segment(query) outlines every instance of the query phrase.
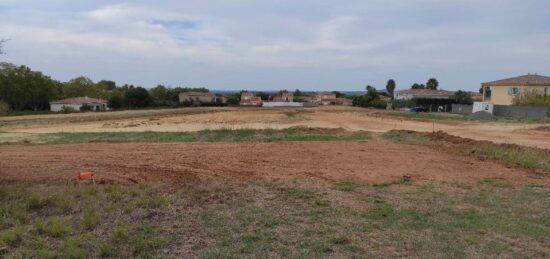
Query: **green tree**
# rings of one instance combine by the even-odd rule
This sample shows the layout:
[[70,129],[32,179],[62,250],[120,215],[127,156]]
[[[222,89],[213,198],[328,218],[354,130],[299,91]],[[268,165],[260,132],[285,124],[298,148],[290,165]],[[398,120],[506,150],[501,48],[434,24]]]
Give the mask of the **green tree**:
[[298,89],[296,89],[293,95],[296,97],[299,97],[303,95],[303,93]]
[[169,100],[168,95],[168,88],[167,88],[163,85],[158,85],[155,87],[150,89],[149,92],[152,97],[156,100]]
[[86,96],[96,98],[106,98],[108,95],[106,89],[99,85],[94,83],[91,79],[83,76],[79,76],[65,83],[63,87],[63,94],[65,98],[74,97],[81,97]]
[[264,92],[257,92],[259,93],[255,94],[263,100],[266,101],[268,100],[270,95],[268,93]]
[[116,87],[116,82],[109,80],[101,80],[96,84],[102,88],[110,91],[115,89]]
[[392,79],[388,80],[388,81],[386,85],[386,90],[389,96],[393,98],[394,94],[394,91],[396,87],[396,84],[394,80]]
[[108,100],[108,104],[107,104],[109,108],[116,109],[120,108],[124,106],[124,98],[120,95],[112,95]]
[[126,106],[133,107],[146,107],[152,104],[153,100],[153,99],[149,93],[145,88],[141,87],[136,87],[130,89],[126,91],[124,99],[125,103]]
[[25,66],[17,66],[7,63],[0,63],[0,100],[2,100],[8,104],[12,110],[42,110],[49,109],[49,102],[59,97],[58,94],[57,82],[37,71],[34,71]]
[[332,91],[333,94],[335,94],[336,98],[344,98],[346,95],[344,93],[337,91]]
[[466,104],[470,105],[473,104],[473,100],[471,96],[468,92],[460,90],[454,93],[454,98],[457,104]]
[[411,89],[425,89],[426,87],[422,84],[414,83],[411,87]]
[[430,78],[427,82],[426,84],[426,88],[428,89],[437,90],[439,85],[439,84],[438,80],[434,78]]

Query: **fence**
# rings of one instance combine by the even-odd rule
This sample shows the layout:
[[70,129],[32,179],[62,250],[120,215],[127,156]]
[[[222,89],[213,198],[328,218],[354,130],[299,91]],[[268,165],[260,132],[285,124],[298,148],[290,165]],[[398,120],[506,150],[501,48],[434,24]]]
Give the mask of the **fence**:
[[[493,115],[497,116],[510,117],[516,117],[539,118],[550,117],[550,106],[525,106],[503,105],[494,105],[493,111]],[[463,114],[471,114],[474,106],[470,105],[452,104],[452,113]]]

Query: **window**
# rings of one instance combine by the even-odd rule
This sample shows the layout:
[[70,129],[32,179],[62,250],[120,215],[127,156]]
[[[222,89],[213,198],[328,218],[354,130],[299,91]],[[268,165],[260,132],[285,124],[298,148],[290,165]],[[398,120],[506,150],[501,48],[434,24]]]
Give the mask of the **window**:
[[521,92],[519,87],[512,87],[508,89],[508,93],[509,95],[514,96],[520,95],[520,91]]

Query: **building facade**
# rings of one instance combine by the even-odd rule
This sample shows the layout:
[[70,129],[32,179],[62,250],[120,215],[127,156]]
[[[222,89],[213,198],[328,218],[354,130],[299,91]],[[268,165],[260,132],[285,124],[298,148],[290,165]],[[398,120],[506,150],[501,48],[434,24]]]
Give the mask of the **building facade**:
[[87,97],[79,97],[69,98],[61,100],[55,101],[50,102],[50,110],[54,112],[58,112],[63,111],[67,108],[71,108],[76,111],[80,111],[83,106],[89,106],[92,111],[98,111],[107,110],[107,101],[102,99],[91,98],[86,96]]
[[244,92],[241,94],[240,105],[243,106],[262,106],[262,102],[261,98],[256,96],[252,93],[250,92]]
[[225,98],[223,97],[216,96],[215,94],[208,92],[199,92],[192,91],[188,92],[185,92],[179,93],[179,101],[180,103],[189,102],[193,102],[198,101],[202,103],[225,103]]
[[[489,102],[496,105],[510,105],[514,103],[514,98],[520,97],[528,93],[534,93],[543,96],[550,96],[550,77],[537,75],[538,74],[530,74],[522,76],[482,83],[483,95],[483,102]],[[490,95],[486,94],[490,89]]]

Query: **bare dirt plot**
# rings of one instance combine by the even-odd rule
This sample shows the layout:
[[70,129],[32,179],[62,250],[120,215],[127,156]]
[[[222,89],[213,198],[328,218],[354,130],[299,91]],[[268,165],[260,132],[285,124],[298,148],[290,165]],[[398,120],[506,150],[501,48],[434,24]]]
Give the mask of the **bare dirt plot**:
[[274,178],[309,178],[331,181],[353,179],[369,184],[399,180],[406,176],[415,181],[460,182],[473,182],[488,178],[501,178],[516,183],[525,183],[548,184],[550,180],[546,177],[535,179],[529,171],[515,168],[511,168],[489,161],[481,161],[471,157],[444,153],[425,146],[400,144],[379,140],[354,142],[284,142],[268,143],[262,142],[240,143],[192,143],[188,144],[144,143],[97,143],[54,145],[4,145],[0,147],[0,182],[35,181],[64,181],[74,178],[77,172],[88,170],[97,172],[99,177],[107,181],[124,182],[136,182],[162,180],[183,184],[199,179],[219,178],[230,180],[246,180],[259,177]]
[[343,128],[350,131],[362,131],[384,132],[394,129],[400,129],[427,132],[442,130],[450,134],[471,139],[514,144],[550,149],[550,131],[544,130],[547,125],[541,124],[528,124],[495,122],[414,120],[389,116],[383,111],[349,107],[319,107],[307,109],[217,108],[195,108],[153,111],[128,111],[99,114],[95,117],[88,114],[81,114],[83,121],[80,121],[78,115],[71,114],[66,118],[60,115],[22,116],[16,119],[8,118],[0,118],[0,124],[5,123],[0,129],[0,142],[19,142],[25,140],[31,141],[36,134],[62,132],[107,132],[130,131],[164,131],[168,132],[183,131],[195,131],[209,129],[240,129],[244,128],[259,129],[271,128],[278,129],[294,127]]

